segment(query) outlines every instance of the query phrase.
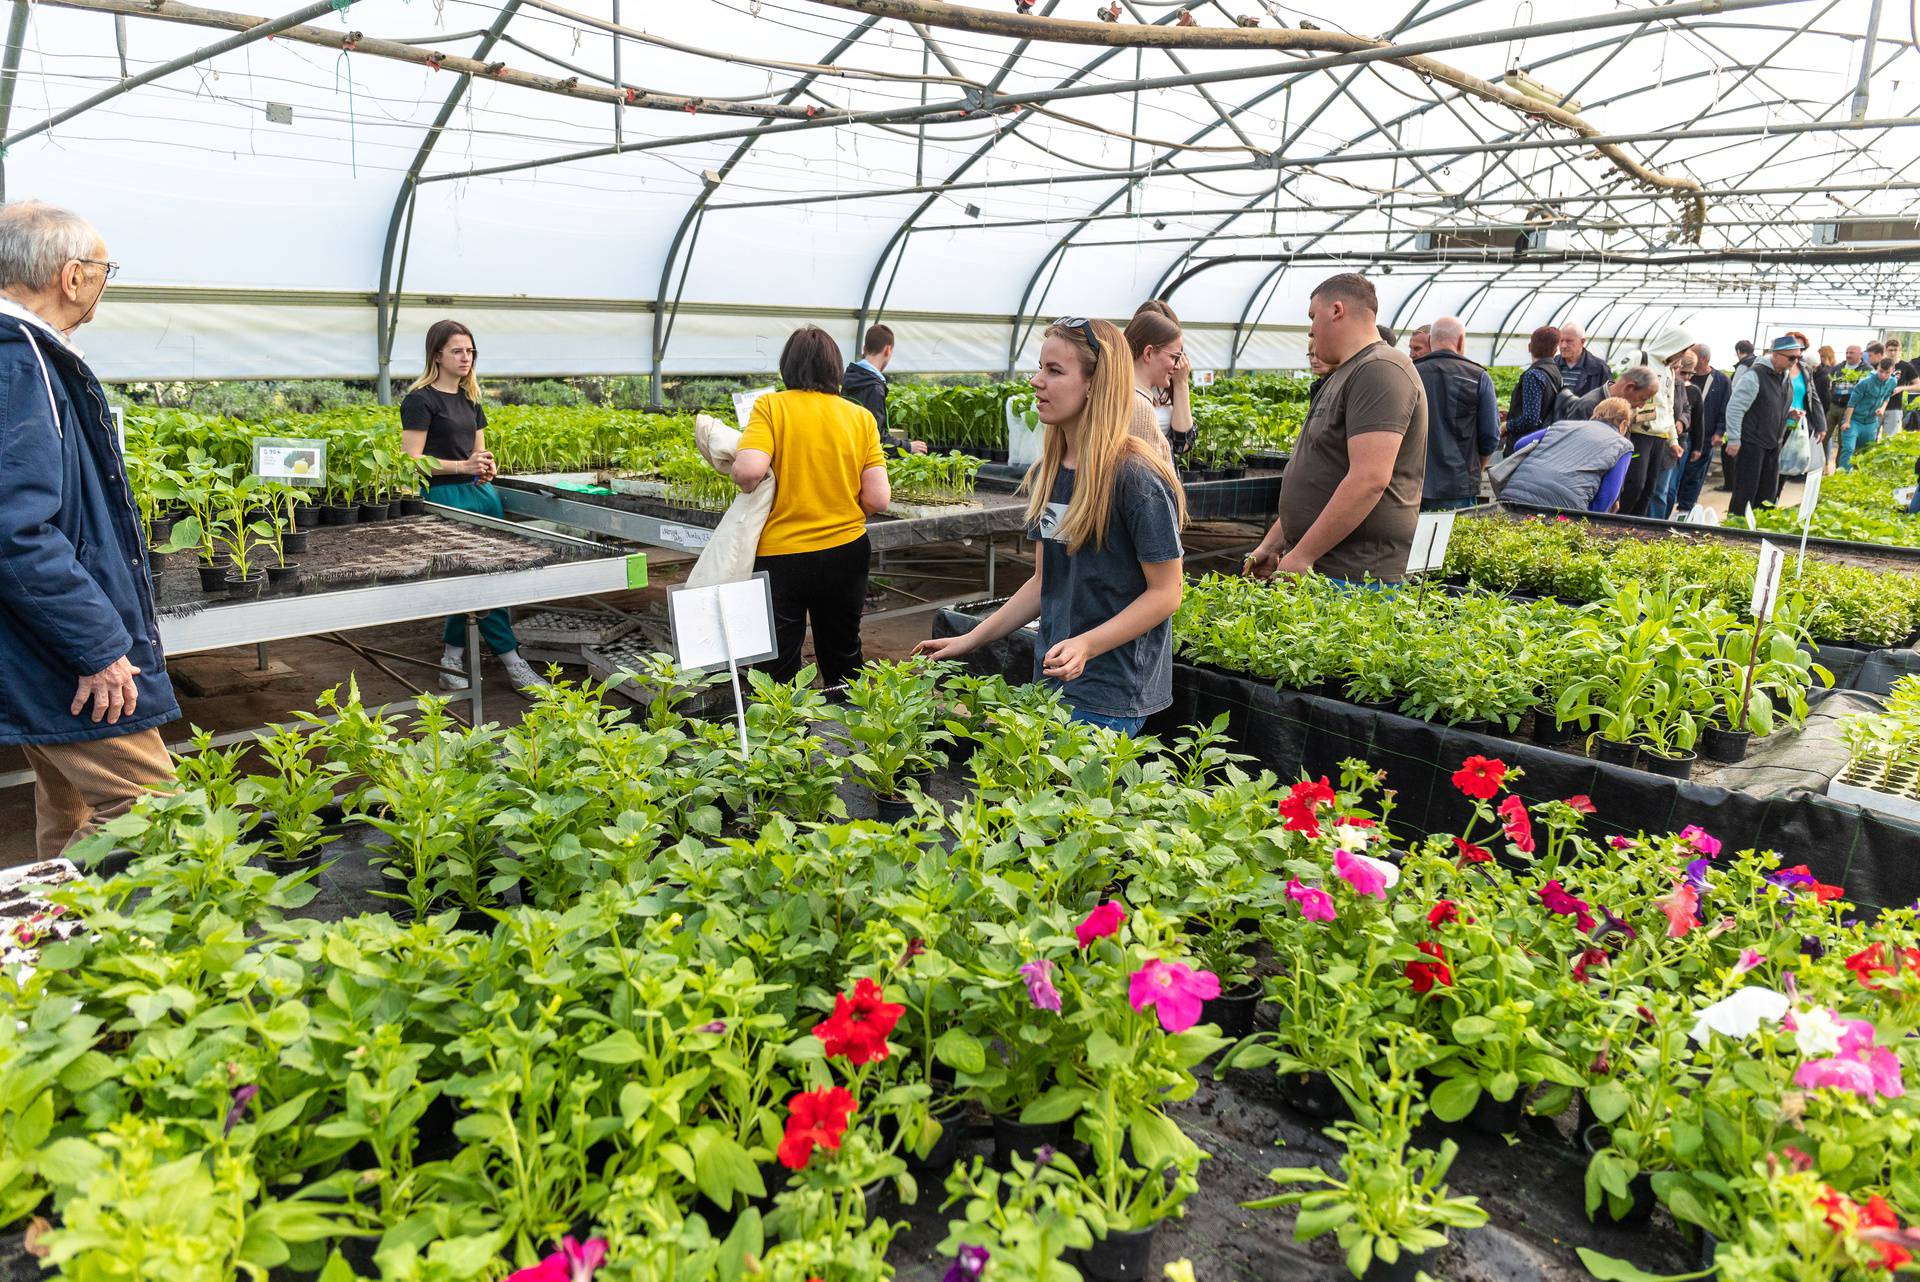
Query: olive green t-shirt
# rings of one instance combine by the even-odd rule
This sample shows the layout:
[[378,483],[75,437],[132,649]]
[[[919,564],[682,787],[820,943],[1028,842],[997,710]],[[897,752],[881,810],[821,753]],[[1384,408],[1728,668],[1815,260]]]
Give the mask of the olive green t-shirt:
[[1348,439],[1370,432],[1389,431],[1402,435],[1390,483],[1372,510],[1348,536],[1319,559],[1314,569],[1324,576],[1357,582],[1368,577],[1389,583],[1403,580],[1417,522],[1426,462],[1427,408],[1424,390],[1411,360],[1396,348],[1377,341],[1347,359],[1326,377],[1283,475],[1278,511],[1287,547],[1297,544],[1318,517],[1349,470]]

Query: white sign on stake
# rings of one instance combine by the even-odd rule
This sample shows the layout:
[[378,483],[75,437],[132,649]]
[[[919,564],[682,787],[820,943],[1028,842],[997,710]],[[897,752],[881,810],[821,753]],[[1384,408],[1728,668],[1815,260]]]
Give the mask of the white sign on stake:
[[1191,374],[1191,382],[1193,386],[1210,387],[1215,384],[1217,376],[1216,371],[1209,369],[1204,370],[1193,370]]
[[1804,487],[1799,507],[1801,530],[1796,571],[1796,577],[1803,575],[1806,546],[1810,531],[1810,526],[1819,497],[1823,474],[1820,469],[1816,468],[1808,472],[1804,480]]
[[1406,572],[1409,576],[1438,569],[1444,564],[1456,513],[1447,511],[1443,512],[1422,513],[1418,516]]
[[317,488],[325,485],[326,441],[317,439],[290,439],[261,437],[253,441],[253,473],[264,480],[279,481],[307,488]]
[[735,410],[737,427],[743,432],[747,429],[754,404],[762,396],[776,390],[772,385],[732,394],[731,399]]
[[764,570],[747,579],[702,587],[682,586],[668,590],[668,607],[677,661],[684,670],[703,670],[724,663],[728,668],[736,704],[736,718],[742,759],[749,753],[739,666],[772,658],[778,653],[774,635],[769,577]]
[[1755,618],[1770,622],[1776,607],[1785,555],[1784,548],[1763,539],[1760,544],[1751,604],[1751,612]]

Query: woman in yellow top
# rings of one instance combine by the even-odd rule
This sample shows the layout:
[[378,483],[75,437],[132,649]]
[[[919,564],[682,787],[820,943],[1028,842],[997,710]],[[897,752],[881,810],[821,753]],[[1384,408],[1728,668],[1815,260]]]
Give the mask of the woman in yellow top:
[[769,573],[778,656],[766,668],[779,681],[789,681],[801,670],[804,633],[811,617],[817,664],[827,687],[843,684],[863,662],[860,629],[868,579],[869,547],[864,521],[890,504],[890,488],[876,421],[870,411],[840,396],[843,362],[837,343],[819,327],[805,326],[790,335],[778,363],[785,390],[763,395],[755,402],[739,441],[731,476],[742,490],[750,493],[771,475],[775,483],[774,502],[759,541],[754,570]]

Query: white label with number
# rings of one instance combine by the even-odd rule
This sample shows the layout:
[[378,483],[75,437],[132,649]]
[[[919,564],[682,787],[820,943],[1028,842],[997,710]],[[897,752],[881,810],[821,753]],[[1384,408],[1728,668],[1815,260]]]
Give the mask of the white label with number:
[[730,395],[735,410],[737,426],[743,432],[747,429],[754,404],[762,396],[776,390],[772,385]]
[[690,549],[703,549],[711,542],[714,531],[708,529],[667,522],[661,522],[657,537],[661,544]]
[[1777,603],[1780,580],[1785,558],[1784,548],[1763,539],[1760,544],[1750,612],[1758,619],[1771,620]]

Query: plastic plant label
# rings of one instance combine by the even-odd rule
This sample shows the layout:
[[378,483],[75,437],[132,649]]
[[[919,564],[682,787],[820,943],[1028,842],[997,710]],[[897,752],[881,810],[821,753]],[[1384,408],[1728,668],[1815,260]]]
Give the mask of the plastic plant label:
[[252,473],[264,480],[281,482],[307,488],[322,488],[325,483],[326,442],[315,439],[254,438]]
[[1217,379],[1216,371],[1208,369],[1206,370],[1192,370],[1191,375],[1191,385],[1199,387],[1212,387]]
[[1456,516],[1454,512],[1421,513],[1418,517],[1406,571],[1408,575],[1423,573],[1440,568],[1444,563]]
[[630,554],[625,561],[627,588],[632,589],[645,588],[648,584],[648,569],[645,554]]
[[1776,608],[1780,582],[1786,554],[1784,547],[1762,539],[1759,548],[1752,598],[1751,613],[1755,618],[1770,621]]
[[774,638],[770,586],[764,570],[745,580],[699,587],[680,586],[669,590],[668,607],[676,658],[681,668],[690,671],[732,664],[749,664],[774,657],[778,652]]
[[754,404],[762,396],[776,390],[772,385],[732,394],[731,398],[735,411],[737,427],[744,432],[748,426]]
[[1823,473],[1816,469],[1808,472],[1805,478],[1805,484],[1799,507],[1799,520],[1803,527],[1810,524],[1820,495]]

